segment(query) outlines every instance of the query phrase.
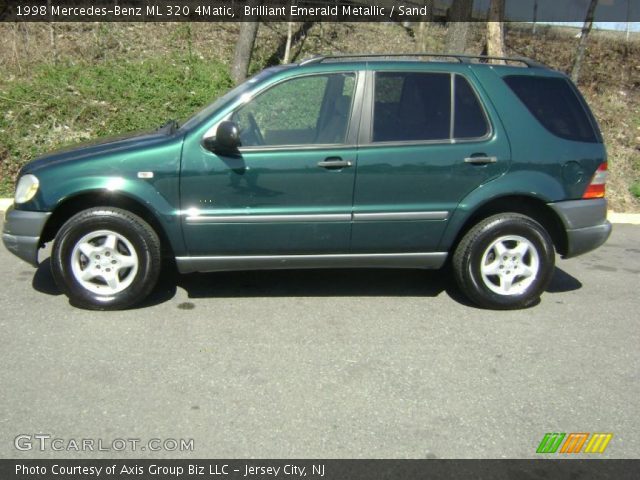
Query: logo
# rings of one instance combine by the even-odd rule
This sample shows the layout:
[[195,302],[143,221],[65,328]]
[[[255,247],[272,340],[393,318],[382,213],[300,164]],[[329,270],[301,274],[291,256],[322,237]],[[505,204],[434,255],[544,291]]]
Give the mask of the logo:
[[[535,453],[544,454],[553,454],[557,452],[562,454],[595,453],[603,454],[613,436],[613,433],[568,433],[546,433],[543,438],[538,447]],[[584,451],[582,450],[585,445]]]

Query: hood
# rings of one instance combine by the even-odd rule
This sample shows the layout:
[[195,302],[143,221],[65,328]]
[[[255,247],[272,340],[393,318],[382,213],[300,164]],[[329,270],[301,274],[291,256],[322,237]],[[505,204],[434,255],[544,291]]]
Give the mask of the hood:
[[58,164],[89,159],[93,157],[100,157],[128,151],[151,147],[158,144],[164,143],[172,139],[176,136],[175,132],[165,126],[158,130],[147,132],[140,132],[112,137],[98,139],[53,152],[39,157],[25,165],[19,174],[31,173],[43,168]]

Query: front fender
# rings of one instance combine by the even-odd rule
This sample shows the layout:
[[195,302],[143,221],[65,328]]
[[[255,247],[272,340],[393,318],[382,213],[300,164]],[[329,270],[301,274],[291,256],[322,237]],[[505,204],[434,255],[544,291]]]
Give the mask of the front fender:
[[[105,204],[117,204],[118,198],[125,198],[138,204],[150,212],[159,223],[171,244],[172,250],[177,253],[185,251],[184,242],[181,228],[178,195],[177,188],[164,188],[156,182],[135,178],[129,178],[121,176],[93,176],[89,177],[76,177],[57,183],[55,188],[44,189],[40,195],[40,210],[54,212],[64,204],[76,201],[82,201],[83,198],[100,196],[106,200]],[[168,182],[177,184],[177,177],[165,179]],[[109,202],[109,197],[113,197],[113,201]],[[162,178],[157,181],[163,183]],[[166,196],[165,192],[170,194]]]

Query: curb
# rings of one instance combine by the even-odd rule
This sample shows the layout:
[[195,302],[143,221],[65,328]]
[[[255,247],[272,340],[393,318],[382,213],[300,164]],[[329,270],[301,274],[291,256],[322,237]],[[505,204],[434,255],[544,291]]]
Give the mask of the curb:
[[610,222],[616,224],[625,224],[640,225],[640,214],[634,214],[618,213],[611,211],[609,211],[607,216]]
[[[640,214],[617,213],[609,210],[608,214],[608,218],[611,223],[618,224],[625,224],[640,225]],[[9,198],[0,198],[0,212],[3,212],[7,210],[9,206],[13,204],[13,199]]]
[[7,210],[13,203],[13,199],[11,198],[0,198],[0,212],[3,212]]

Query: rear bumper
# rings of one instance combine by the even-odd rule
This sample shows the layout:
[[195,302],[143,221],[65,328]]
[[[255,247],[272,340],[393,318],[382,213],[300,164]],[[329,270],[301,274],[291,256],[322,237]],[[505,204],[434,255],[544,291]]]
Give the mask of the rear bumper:
[[609,237],[612,230],[610,222],[606,221],[602,224],[586,228],[571,230],[567,230],[568,244],[568,250],[564,258],[571,258],[593,250],[604,244]]
[[38,212],[15,210],[12,206],[6,211],[2,237],[3,243],[8,250],[23,260],[35,267],[38,265],[37,255],[40,244],[40,237],[46,222],[50,215],[50,212]]
[[612,230],[610,222],[606,219],[607,213],[607,204],[606,199],[590,199],[552,203],[548,205],[558,214],[564,225],[567,236],[567,250],[563,258],[571,258],[589,252],[604,244],[609,237]]

